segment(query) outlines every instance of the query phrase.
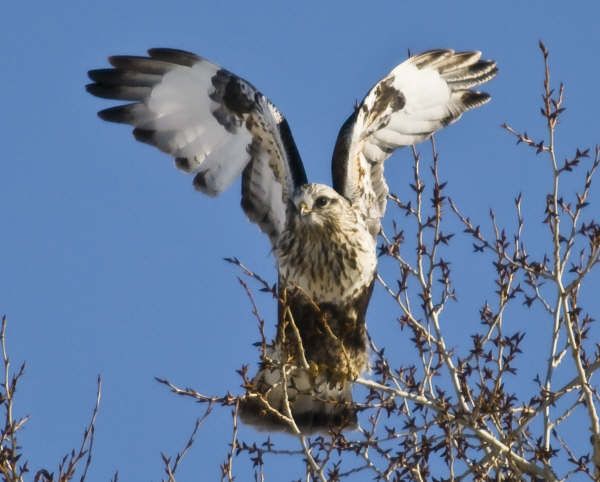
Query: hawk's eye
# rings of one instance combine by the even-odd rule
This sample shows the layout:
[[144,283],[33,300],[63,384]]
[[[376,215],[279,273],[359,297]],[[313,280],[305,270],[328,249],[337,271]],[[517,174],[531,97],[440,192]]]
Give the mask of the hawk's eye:
[[315,201],[315,206],[319,208],[321,208],[327,205],[330,199],[324,196],[319,196]]

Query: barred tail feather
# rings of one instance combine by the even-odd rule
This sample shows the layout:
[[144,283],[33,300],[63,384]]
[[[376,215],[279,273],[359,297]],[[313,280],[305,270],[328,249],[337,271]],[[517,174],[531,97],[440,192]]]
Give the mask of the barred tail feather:
[[[288,376],[287,391],[287,398],[294,422],[300,431],[304,434],[327,432],[331,429],[351,429],[357,426],[356,411],[352,403],[351,381],[344,381],[332,386],[320,376],[314,377],[303,368],[293,368]],[[285,420],[282,416],[287,416],[286,402],[281,369],[282,368],[262,368],[253,380],[255,391],[248,392],[240,407],[240,417],[242,421],[260,430],[293,432],[293,425]]]

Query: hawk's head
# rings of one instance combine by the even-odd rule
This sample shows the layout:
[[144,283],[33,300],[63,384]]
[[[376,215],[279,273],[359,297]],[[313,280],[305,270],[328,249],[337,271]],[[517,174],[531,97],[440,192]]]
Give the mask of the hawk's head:
[[351,206],[348,200],[342,196],[329,186],[320,184],[306,184],[299,187],[295,192],[291,200],[291,208],[289,212],[294,221],[306,226],[322,227],[331,225],[332,223],[337,225],[348,220],[351,213]]

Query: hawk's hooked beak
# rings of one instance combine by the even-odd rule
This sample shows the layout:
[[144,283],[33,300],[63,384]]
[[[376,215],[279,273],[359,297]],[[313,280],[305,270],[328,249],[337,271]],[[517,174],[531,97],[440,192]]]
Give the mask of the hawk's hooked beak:
[[300,202],[298,208],[301,216],[305,216],[311,212],[311,211],[308,207],[308,205],[304,202]]

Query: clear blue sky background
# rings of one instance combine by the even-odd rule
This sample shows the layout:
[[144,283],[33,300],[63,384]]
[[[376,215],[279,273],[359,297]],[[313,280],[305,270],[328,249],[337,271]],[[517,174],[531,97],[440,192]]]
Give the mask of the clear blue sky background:
[[[267,240],[241,214],[237,185],[216,200],[194,193],[189,179],[174,169],[168,157],[134,141],[126,127],[101,123],[94,113],[109,104],[85,94],[86,70],[105,66],[108,54],[142,54],[148,47],[167,46],[195,51],[245,77],[269,96],[288,118],[311,180],[329,182],[329,161],[336,133],[357,99],[411,51],[440,47],[483,50],[485,57],[498,60],[500,75],[486,87],[494,101],[437,136],[449,192],[469,215],[483,223],[489,207],[497,209],[502,223],[512,222],[511,201],[519,191],[526,191],[526,212],[532,216],[531,236],[539,227],[545,178],[529,152],[519,148],[498,126],[505,120],[536,135],[542,133],[539,111],[542,68],[536,42],[543,38],[551,51],[554,78],[567,83],[566,112],[559,139],[562,157],[600,140],[598,82],[599,6],[592,2],[527,1],[481,2],[328,1],[324,2],[108,1],[100,2],[8,2],[0,20],[0,129],[2,142],[0,224],[0,311],[9,316],[9,346],[14,362],[27,361],[27,370],[17,400],[17,415],[32,415],[20,438],[32,469],[51,467],[79,440],[93,404],[96,374],[103,374],[104,388],[91,480],[108,480],[117,468],[123,481],[156,480],[163,475],[159,452],[175,453],[191,429],[199,407],[171,395],[152,379],[156,374],[212,394],[240,390],[235,369],[258,358],[251,344],[258,336],[245,296],[236,280],[236,270],[222,261],[222,256],[237,256],[272,281],[276,276]],[[470,258],[470,240],[456,236],[464,246],[455,261],[463,310],[450,323],[457,343],[477,322],[477,308],[495,289],[482,258]],[[218,409],[201,430],[196,445],[181,468],[181,480],[216,480],[230,440],[230,414]],[[395,325],[396,311],[379,289],[368,318],[375,340],[407,365],[415,356]],[[388,164],[388,178],[392,191],[408,194],[409,151],[401,151]],[[303,475],[282,460],[273,463],[270,480],[289,480]],[[269,325],[273,325],[275,305],[265,297],[260,302]],[[513,320],[513,330],[521,324],[545,327],[533,317]],[[531,388],[531,376],[522,376],[523,389]],[[241,428],[241,436],[252,439],[252,429]],[[241,462],[239,481],[249,476]],[[599,301],[587,306],[598,316]],[[530,337],[532,356],[539,345]]]

